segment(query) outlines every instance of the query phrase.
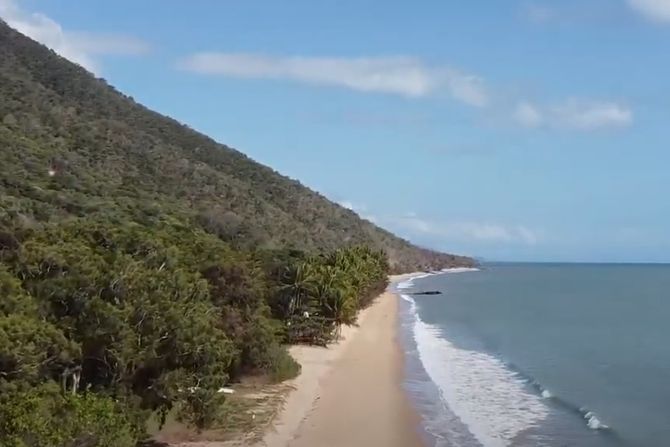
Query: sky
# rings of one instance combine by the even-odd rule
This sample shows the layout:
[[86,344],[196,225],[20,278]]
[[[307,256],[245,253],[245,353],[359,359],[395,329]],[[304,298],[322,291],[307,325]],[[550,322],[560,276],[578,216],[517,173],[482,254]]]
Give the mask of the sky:
[[147,106],[175,118],[318,191],[369,220],[423,246],[493,260],[532,261],[670,262],[670,106],[670,0],[425,0],[418,2],[383,0],[199,1],[157,0],[129,1],[0,0],[0,16],[14,27],[84,67]]

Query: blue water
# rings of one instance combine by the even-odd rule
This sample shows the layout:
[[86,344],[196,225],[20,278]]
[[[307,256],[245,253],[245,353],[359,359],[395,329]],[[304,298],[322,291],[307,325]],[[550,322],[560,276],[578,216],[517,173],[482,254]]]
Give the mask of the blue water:
[[[434,444],[457,447],[540,446],[670,446],[670,265],[512,264],[485,265],[480,271],[433,275],[402,284],[401,326],[407,353],[407,387],[423,415],[424,425]],[[441,290],[442,295],[411,295],[424,290]]]

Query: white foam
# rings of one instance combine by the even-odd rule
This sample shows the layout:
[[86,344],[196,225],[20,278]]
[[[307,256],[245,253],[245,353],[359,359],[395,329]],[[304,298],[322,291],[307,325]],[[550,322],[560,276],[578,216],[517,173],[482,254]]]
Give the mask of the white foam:
[[469,267],[457,267],[455,268],[446,268],[441,270],[441,272],[448,273],[456,273],[475,272],[480,271],[480,269],[479,268]]
[[542,398],[547,399],[553,398],[553,394],[548,390],[544,389],[543,391],[542,389],[541,396]]
[[538,424],[548,416],[549,410],[540,397],[526,389],[524,382],[513,372],[506,368],[503,362],[488,354],[457,348],[449,341],[441,337],[439,328],[423,322],[416,311],[416,304],[410,296],[402,297],[412,303],[411,309],[415,316],[414,335],[420,359],[431,380],[437,385],[442,399],[451,410],[468,428],[481,444],[487,447],[501,447],[508,446],[515,436],[521,432]]
[[396,285],[396,289],[401,290],[405,290],[410,288],[413,286],[413,282],[414,280],[423,278],[428,277],[434,275],[433,273],[427,273],[425,274],[418,274],[407,279],[401,282],[400,282]]
[[589,411],[584,416],[584,417],[587,421],[587,425],[590,429],[597,430],[605,430],[609,428],[609,427],[601,422],[593,412]]
[[481,270],[477,268],[461,267],[455,268],[447,268],[443,269],[438,272],[419,274],[410,277],[405,280],[398,283],[395,286],[397,290],[405,290],[411,288],[413,285],[414,280],[428,277],[444,273],[455,273],[476,272]]

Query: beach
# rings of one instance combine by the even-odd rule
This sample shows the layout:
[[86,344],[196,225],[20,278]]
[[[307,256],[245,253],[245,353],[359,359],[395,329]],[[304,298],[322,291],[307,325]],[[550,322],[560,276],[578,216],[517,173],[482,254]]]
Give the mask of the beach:
[[[268,447],[387,446],[409,447],[422,445],[419,416],[413,409],[402,386],[404,367],[403,354],[397,340],[398,296],[386,291],[377,298],[372,305],[360,313],[357,326],[343,328],[341,341],[326,348],[303,346],[293,346],[290,352],[302,366],[302,373],[290,383],[295,389],[288,395],[282,410],[269,429],[261,444]],[[392,282],[400,281],[410,275],[390,277]]]

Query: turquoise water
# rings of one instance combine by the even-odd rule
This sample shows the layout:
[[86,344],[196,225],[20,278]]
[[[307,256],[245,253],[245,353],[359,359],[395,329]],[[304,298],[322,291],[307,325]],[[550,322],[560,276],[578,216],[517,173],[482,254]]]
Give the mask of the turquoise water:
[[[405,288],[401,322],[408,353],[408,388],[424,415],[426,428],[437,445],[466,446],[670,446],[670,265],[504,264],[486,266],[479,272],[450,273],[425,277],[399,286]],[[410,294],[422,290],[440,290],[444,294],[431,296]]]

